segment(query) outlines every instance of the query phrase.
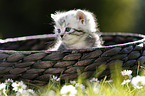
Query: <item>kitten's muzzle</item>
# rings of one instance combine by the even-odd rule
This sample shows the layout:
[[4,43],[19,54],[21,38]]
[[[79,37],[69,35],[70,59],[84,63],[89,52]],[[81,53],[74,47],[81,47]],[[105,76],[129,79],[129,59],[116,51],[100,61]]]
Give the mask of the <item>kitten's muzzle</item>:
[[64,34],[59,36],[62,38],[64,37]]
[[60,35],[60,36],[62,39],[68,34],[74,33],[72,32],[66,32],[61,34]]
[[61,39],[63,39],[65,37],[65,33],[61,34],[60,35]]

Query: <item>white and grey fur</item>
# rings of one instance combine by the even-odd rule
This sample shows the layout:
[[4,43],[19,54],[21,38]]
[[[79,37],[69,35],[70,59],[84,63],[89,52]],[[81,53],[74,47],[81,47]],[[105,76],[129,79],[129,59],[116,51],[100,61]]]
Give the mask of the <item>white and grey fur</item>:
[[98,31],[99,31],[97,27],[98,27],[95,19],[93,14],[92,13],[85,10],[81,10],[80,9],[76,10],[72,10],[65,12],[56,12],[55,14],[51,14],[51,18],[53,19],[55,24],[54,27],[55,28],[54,31],[57,36],[57,41],[53,48],[47,50],[54,51],[66,49],[83,49],[93,47],[97,47],[101,46],[102,41],[100,39],[100,35]]

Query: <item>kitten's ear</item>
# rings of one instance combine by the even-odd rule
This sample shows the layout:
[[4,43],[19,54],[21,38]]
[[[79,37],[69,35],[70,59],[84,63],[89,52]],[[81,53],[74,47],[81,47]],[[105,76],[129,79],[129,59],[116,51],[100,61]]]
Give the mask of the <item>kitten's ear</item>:
[[81,11],[80,10],[78,11],[76,17],[77,15],[77,19],[79,19],[83,25],[85,22],[85,14]]
[[56,16],[53,14],[51,14],[51,18],[55,20]]

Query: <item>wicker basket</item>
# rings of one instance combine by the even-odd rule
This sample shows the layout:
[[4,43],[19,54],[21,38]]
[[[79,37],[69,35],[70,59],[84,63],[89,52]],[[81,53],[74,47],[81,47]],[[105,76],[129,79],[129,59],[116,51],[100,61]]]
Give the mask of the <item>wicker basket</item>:
[[115,63],[121,64],[122,67],[126,69],[136,69],[139,61],[142,65],[145,61],[145,56],[144,45],[145,37],[144,35],[127,33],[102,33],[102,37],[104,41],[104,46],[103,46],[99,48],[95,48],[75,50],[54,51],[52,52],[46,50],[51,46],[53,46],[55,39],[55,35],[49,34],[51,35],[44,35],[30,36],[14,38],[4,39],[6,40],[0,40],[0,80],[4,80],[8,78],[11,78],[15,80],[20,80],[29,81],[33,83],[47,83],[50,77],[50,76],[55,75],[60,76],[61,73],[61,76],[62,80],[67,79],[73,79],[77,77],[77,73],[79,70],[88,76],[88,77],[91,76],[100,65],[105,64],[107,67],[104,72],[99,76],[102,77],[105,75],[110,75],[109,70],[109,65],[112,64],[117,64]]

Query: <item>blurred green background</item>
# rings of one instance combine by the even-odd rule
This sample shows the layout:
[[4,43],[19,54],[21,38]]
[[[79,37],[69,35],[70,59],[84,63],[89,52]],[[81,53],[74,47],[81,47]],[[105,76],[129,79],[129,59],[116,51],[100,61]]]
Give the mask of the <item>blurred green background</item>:
[[51,20],[50,15],[50,14],[55,12],[56,10],[65,11],[71,10],[74,9],[85,9],[90,11],[94,13],[96,16],[98,20],[100,31],[105,32],[129,32],[140,33],[145,34],[145,0],[0,0],[0,32],[1,38],[5,38],[23,36],[54,33],[53,32],[52,18]]

